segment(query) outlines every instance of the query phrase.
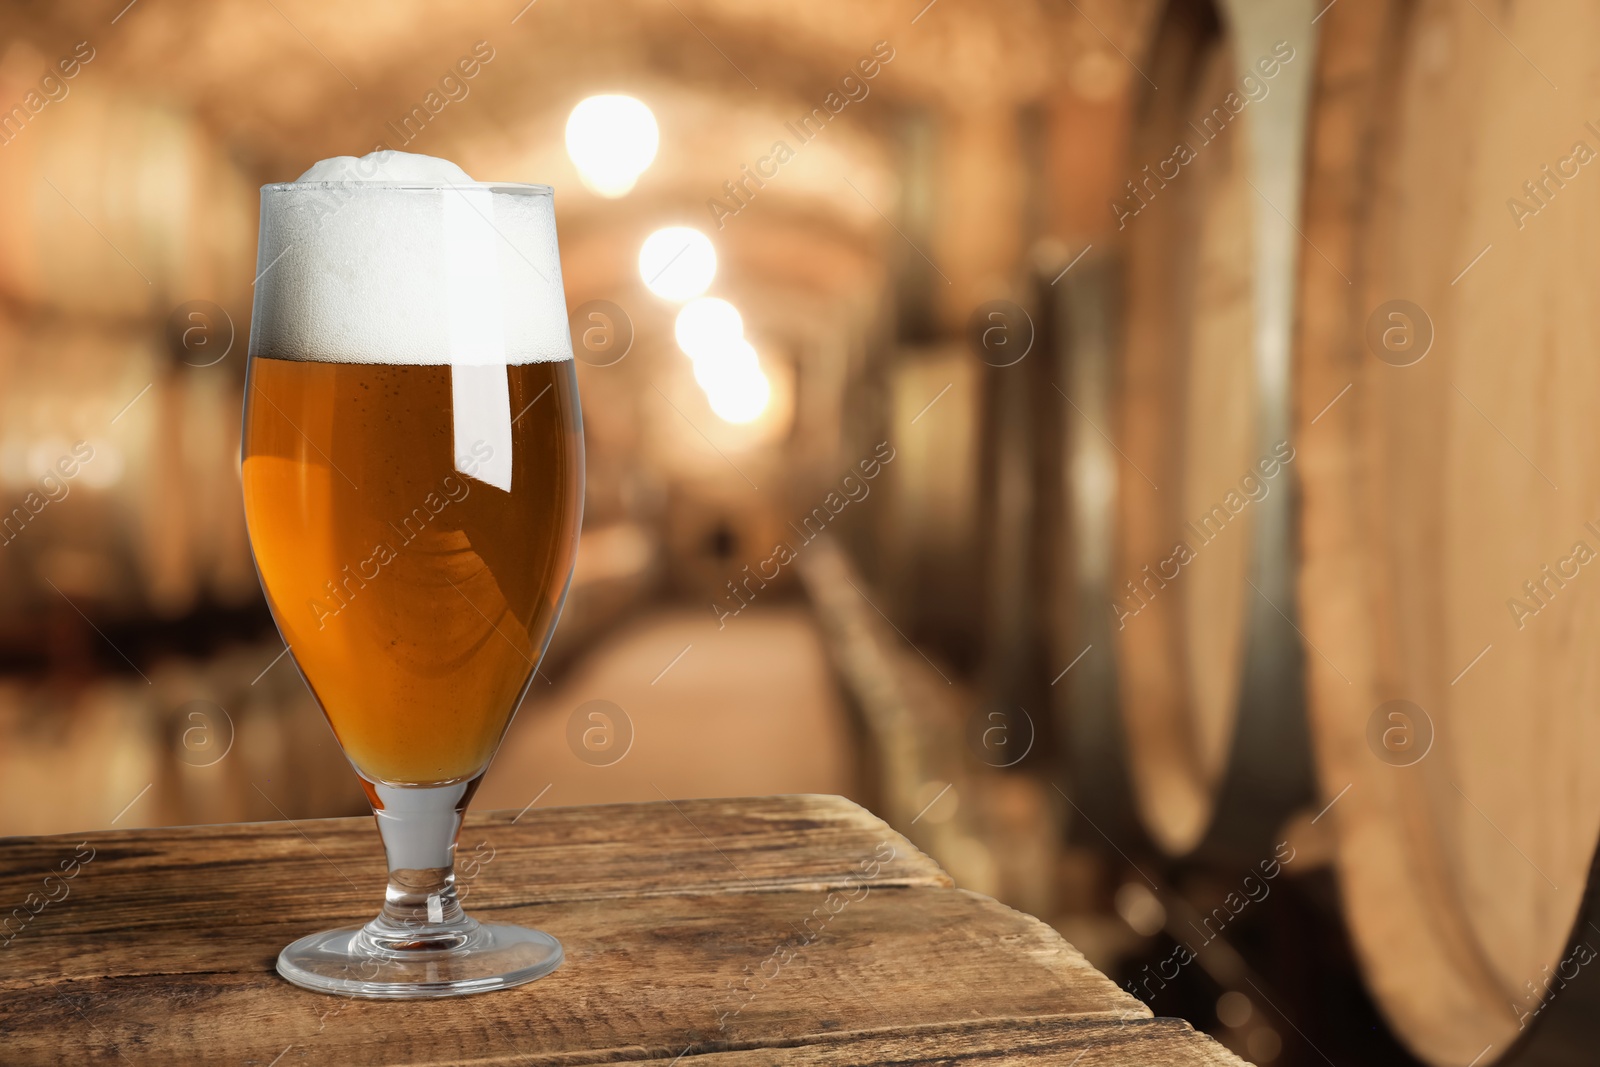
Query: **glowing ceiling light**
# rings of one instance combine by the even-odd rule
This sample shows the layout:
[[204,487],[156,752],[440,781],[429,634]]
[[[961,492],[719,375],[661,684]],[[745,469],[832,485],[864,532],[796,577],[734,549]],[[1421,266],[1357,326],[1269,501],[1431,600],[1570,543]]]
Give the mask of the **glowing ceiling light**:
[[672,301],[685,301],[700,295],[709,287],[716,273],[717,257],[711,241],[701,231],[688,227],[668,227],[654,233],[644,242],[639,255],[640,274],[647,287],[657,295]]
[[740,424],[755,421],[766,408],[771,396],[770,382],[761,370],[757,353],[747,341],[737,339],[705,350],[694,359],[694,377],[706,394],[713,412],[726,421]]
[[723,382],[760,372],[759,358],[753,346],[741,337],[715,347],[703,350],[694,360],[694,379],[709,394]]
[[732,304],[719,298],[701,297],[688,302],[678,313],[675,324],[675,337],[682,351],[693,359],[704,353],[712,352],[743,338],[743,324],[741,315]]
[[569,117],[565,135],[567,149],[584,185],[601,196],[615,198],[627,194],[655,157],[659,144],[659,130],[651,109],[639,100],[625,95],[600,95],[586,98],[574,108]]
[[770,382],[758,369],[753,375],[743,376],[722,385],[716,390],[708,392],[708,399],[713,412],[726,421],[737,424],[743,424],[755,421],[765,411],[771,396]]

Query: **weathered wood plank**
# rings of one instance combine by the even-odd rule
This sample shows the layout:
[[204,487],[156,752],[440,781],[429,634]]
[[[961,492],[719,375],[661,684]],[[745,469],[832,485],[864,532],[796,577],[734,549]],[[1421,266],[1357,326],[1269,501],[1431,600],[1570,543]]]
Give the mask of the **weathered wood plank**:
[[[18,939],[26,980],[10,969],[0,984],[0,1029],[20,1062],[58,1046],[61,1034],[84,1028],[131,1059],[140,1048],[160,1048],[172,1055],[242,1062],[275,1041],[274,1055],[288,1044],[315,1043],[330,1062],[367,1063],[385,1047],[401,1062],[472,1061],[512,1048],[547,1054],[802,1041],[834,1031],[898,1028],[1017,1016],[1134,1017],[1148,1011],[1095,970],[1048,926],[986,898],[952,888],[863,888],[854,902],[838,893],[830,916],[825,891],[607,898],[500,909],[495,918],[538,925],[562,939],[569,959],[554,975],[526,987],[465,999],[397,1004],[332,998],[302,991],[278,979],[271,969],[277,950],[314,926],[303,921],[170,931],[156,938],[143,931],[46,943],[48,955]],[[219,1029],[217,1020],[262,1020]]]
[[[612,1062],[709,1067],[883,1067],[942,1067],[979,1062],[989,1067],[1250,1067],[1232,1053],[1179,1019],[1131,1019],[1119,1022],[1013,1018],[903,1029],[829,1033],[786,1044],[735,1048],[687,1043],[677,1047],[611,1049],[570,1053],[549,1053],[517,1045],[509,1038],[495,1038],[493,1051],[468,1060],[453,1052],[434,1060],[395,1060],[396,1047],[375,1036],[367,1063],[402,1062],[419,1067],[471,1064],[475,1067],[526,1067]],[[315,1036],[306,1043],[262,1049],[236,1062],[257,1067],[294,1067],[301,1064],[342,1063]],[[122,1063],[117,1051],[81,1023],[69,1048],[85,1063]],[[180,1064],[190,1061],[167,1059],[163,1063]],[[18,1060],[25,1067],[35,1060]]]
[[[797,796],[630,804],[469,814],[462,833],[458,867],[469,910],[477,912],[509,906],[619,895],[701,892],[727,893],[840,886],[884,841],[895,851],[873,884],[950,886],[949,875],[881,820],[841,797]],[[371,818],[94,833],[59,837],[0,839],[0,907],[16,907],[75,854],[93,857],[67,886],[68,897],[28,921],[28,938],[232,923],[263,911],[303,919],[308,928],[369,916],[381,902],[386,876],[381,845]]]
[[891,1063],[901,1067],[918,1067],[981,1062],[989,1067],[1246,1067],[1243,1061],[1181,1020],[1140,1018],[1112,1022],[1057,1019],[1015,1019],[898,1031],[857,1033],[776,1049],[749,1049],[707,1053],[697,1067],[752,1067],[775,1063],[799,1067],[878,1067]]
[[[279,979],[272,968],[280,947],[306,932],[370,917],[383,877],[376,835],[368,819],[94,834],[95,855],[68,883],[70,894],[37,914],[0,953],[0,1061],[6,1064],[107,1063],[553,1064],[628,1061],[670,1064],[687,1053],[728,1066],[819,1063],[1166,1064],[1188,1067],[1236,1067],[1238,1060],[1182,1023],[1155,1019],[1042,922],[952,886],[947,876],[875,817],[838,798],[784,797],[503,813],[473,817],[463,838],[465,856],[481,836],[495,851],[470,878],[469,908],[497,920],[540,926],[563,940],[568,962],[548,978],[518,989],[443,1001],[377,1002],[310,994]],[[0,891],[20,900],[77,850],[75,838],[0,840]],[[863,878],[863,859],[881,865]]]

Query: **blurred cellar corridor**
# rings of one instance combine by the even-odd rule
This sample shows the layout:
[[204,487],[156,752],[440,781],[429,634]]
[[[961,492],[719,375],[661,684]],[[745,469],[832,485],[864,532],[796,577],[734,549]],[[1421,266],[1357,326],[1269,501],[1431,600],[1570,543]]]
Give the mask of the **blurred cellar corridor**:
[[1573,0],[1012,0],[609,0],[398,0],[378,5],[302,0],[16,0],[0,7],[0,837],[367,814],[368,802],[271,620],[247,542],[240,490],[240,429],[263,183],[291,181],[319,159],[391,149],[449,158],[478,180],[551,184],[584,425],[588,478],[576,574],[555,636],[474,802],[476,811],[790,793],[839,793],[869,807],[969,889],[1041,919],[1159,1016],[1181,1016],[1258,1065],[1586,1063],[1578,994],[1526,1035],[1599,908],[1590,873],[1600,823],[1593,609],[1567,585],[1594,522],[1592,288],[1600,217],[1572,137],[1600,138],[1599,9]]
[[[1007,393],[967,348],[968,321],[985,300],[1026,300],[1107,227],[1102,198],[1116,155],[1073,149],[1075,139],[1110,137],[1126,115],[1136,73],[1118,53],[1154,14],[1150,5],[1023,6],[1002,22],[955,3],[912,23],[889,8],[640,4],[543,4],[508,13],[488,4],[282,9],[256,3],[189,4],[180,17],[25,3],[4,13],[0,100],[44,95],[46,108],[6,127],[0,158],[0,479],[7,495],[45,500],[0,552],[0,833],[358,813],[364,802],[264,612],[238,508],[238,422],[253,275],[256,185],[292,178],[317,158],[385,147],[449,157],[477,177],[552,183],[585,413],[589,478],[578,570],[558,634],[478,802],[495,806],[791,791],[842,792],[917,815],[960,764],[975,685],[1043,654],[1032,631],[992,636],[991,619],[1028,627],[1026,555],[1032,477],[990,429],[1032,414],[1033,385]],[[1024,872],[999,870],[984,819],[1050,847],[1052,797],[1020,778],[979,802],[953,791],[925,813],[973,884],[1040,895],[1053,876],[1041,855]],[[670,287],[731,304],[760,366],[757,396],[725,400],[697,383]],[[644,238],[668,226],[692,226],[711,240],[671,264],[652,291],[640,269]],[[893,719],[906,713],[947,719],[938,742]],[[89,456],[69,478],[50,466],[80,440]],[[603,720],[579,714],[575,758],[567,721],[588,701],[608,701]],[[630,746],[622,757],[588,752],[614,729]],[[851,663],[861,631],[872,632],[876,659]],[[604,105],[620,92],[645,105],[636,112]],[[934,698],[912,712],[902,690]]]

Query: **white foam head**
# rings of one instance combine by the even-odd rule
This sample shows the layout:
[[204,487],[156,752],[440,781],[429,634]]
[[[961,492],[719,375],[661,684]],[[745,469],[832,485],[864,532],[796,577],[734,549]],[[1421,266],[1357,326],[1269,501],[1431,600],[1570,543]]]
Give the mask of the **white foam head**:
[[551,192],[546,186],[476,183],[456,164],[426,156],[385,150],[357,158],[345,156],[319,161],[292,183],[263,186],[256,288],[249,353],[305,361],[428,365],[491,366],[572,359]]

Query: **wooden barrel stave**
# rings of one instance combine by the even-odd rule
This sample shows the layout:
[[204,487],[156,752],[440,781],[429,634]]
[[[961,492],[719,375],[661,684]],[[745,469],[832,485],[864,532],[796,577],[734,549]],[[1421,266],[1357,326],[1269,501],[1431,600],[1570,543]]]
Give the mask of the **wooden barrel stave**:
[[[1126,265],[1120,351],[1110,407],[1118,448],[1116,504],[1093,520],[1115,543],[1110,580],[1101,588],[1114,616],[1109,637],[1116,663],[1115,699],[1121,714],[1135,799],[1144,828],[1157,846],[1174,856],[1205,849],[1237,859],[1260,849],[1310,785],[1299,699],[1301,652],[1291,621],[1294,613],[1289,517],[1291,487],[1286,324],[1289,294],[1262,274],[1285,269],[1285,229],[1256,188],[1293,178],[1301,98],[1281,63],[1266,95],[1241,104],[1241,78],[1256,65],[1238,41],[1280,40],[1255,10],[1222,14],[1209,4],[1188,0],[1170,5],[1147,56],[1149,74],[1163,89],[1148,91],[1134,136],[1121,239]],[[1301,67],[1310,65],[1311,46],[1297,36]],[[1157,160],[1182,159],[1176,171]]]
[[[1583,762],[1600,736],[1590,655],[1600,620],[1582,592],[1562,586],[1520,629],[1508,603],[1579,540],[1600,546],[1587,525],[1600,476],[1583,435],[1600,385],[1591,357],[1597,324],[1583,279],[1594,276],[1600,214],[1579,191],[1560,187],[1520,230],[1507,201],[1580,139],[1600,148],[1586,123],[1594,110],[1594,65],[1581,44],[1599,28],[1597,14],[1580,4],[1506,4],[1494,16],[1429,2],[1352,5],[1327,17],[1306,224],[1307,238],[1351,279],[1318,258],[1305,261],[1300,386],[1305,495],[1301,589],[1307,640],[1323,654],[1311,661],[1310,700],[1320,773],[1340,841],[1338,863],[1349,924],[1376,997],[1411,1048],[1435,1064],[1497,1061],[1541,1004],[1527,990],[1566,954],[1600,828],[1600,789]],[[1433,347],[1421,361],[1402,368],[1382,361],[1363,335],[1372,311],[1393,298],[1414,301],[1432,319]],[[1389,766],[1368,743],[1368,723],[1381,702],[1412,700],[1432,719],[1434,747],[1413,766]],[[1558,94],[1544,75],[1576,91]]]
[[[1213,213],[1237,204],[1237,130],[1229,130],[1191,164],[1197,171],[1143,187],[1154,198],[1127,222],[1128,271],[1125,337],[1119,374],[1119,431],[1128,462],[1119,472],[1117,553],[1112,593],[1119,610],[1115,642],[1119,686],[1136,793],[1145,824],[1159,845],[1177,853],[1190,850],[1206,830],[1220,764],[1216,739],[1229,734],[1234,707],[1213,683],[1198,708],[1195,704],[1188,629],[1189,602],[1199,603],[1198,590],[1183,585],[1168,593],[1169,561],[1193,499],[1214,492],[1216,454],[1189,455],[1193,392],[1206,392],[1207,369],[1227,381],[1249,364],[1248,285],[1230,294],[1246,303],[1242,328],[1235,307],[1218,316],[1196,291],[1207,266],[1232,278],[1249,271],[1249,251],[1226,239],[1226,229],[1208,224]],[[1145,158],[1166,159],[1175,143],[1193,136],[1186,125],[1204,112],[1230,65],[1228,40],[1200,5],[1175,5],[1154,44],[1153,75],[1169,86],[1169,93],[1152,92],[1133,150],[1135,163]],[[1227,555],[1206,557],[1206,572],[1183,575],[1224,596],[1229,614],[1237,614],[1238,600],[1229,596],[1228,564],[1238,565],[1240,538],[1231,539]],[[1228,662],[1207,675],[1236,677],[1237,647]],[[1223,641],[1241,635],[1237,616]],[[1212,367],[1194,366],[1213,355]],[[1211,484],[1190,488],[1195,477]]]

